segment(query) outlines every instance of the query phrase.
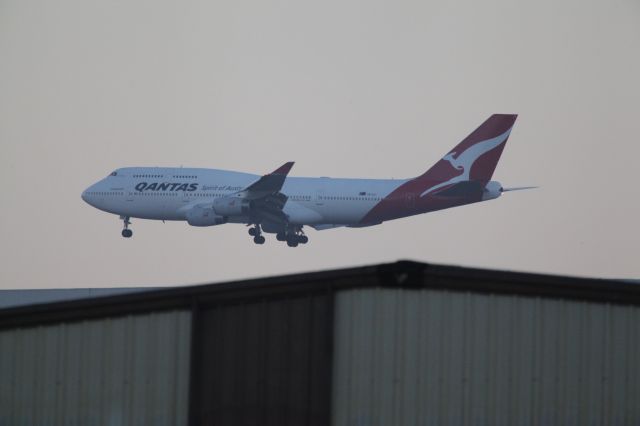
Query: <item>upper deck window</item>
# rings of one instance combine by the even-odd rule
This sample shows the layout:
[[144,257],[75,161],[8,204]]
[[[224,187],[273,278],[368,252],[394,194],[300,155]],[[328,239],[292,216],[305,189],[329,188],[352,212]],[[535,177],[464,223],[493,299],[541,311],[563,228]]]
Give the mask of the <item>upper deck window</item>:
[[111,176],[117,176],[117,171],[113,171],[110,175]]

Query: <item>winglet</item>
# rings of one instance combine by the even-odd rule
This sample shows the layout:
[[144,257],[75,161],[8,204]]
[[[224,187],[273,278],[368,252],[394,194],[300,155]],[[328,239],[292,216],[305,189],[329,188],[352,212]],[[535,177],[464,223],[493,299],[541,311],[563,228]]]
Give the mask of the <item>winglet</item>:
[[288,162],[283,165],[271,173],[271,175],[287,175],[293,166],[295,162]]

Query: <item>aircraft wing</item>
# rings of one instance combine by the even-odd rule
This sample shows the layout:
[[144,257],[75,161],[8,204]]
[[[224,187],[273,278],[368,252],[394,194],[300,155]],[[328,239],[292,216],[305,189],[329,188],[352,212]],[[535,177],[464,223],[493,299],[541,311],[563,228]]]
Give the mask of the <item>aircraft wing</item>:
[[294,163],[295,162],[288,162],[283,165],[271,173],[264,175],[244,189],[238,192],[233,196],[246,200],[250,203],[251,218],[257,222],[267,221],[273,223],[285,224],[288,218],[283,209],[288,199],[286,195],[280,192],[286,178]]
[[239,192],[239,193],[243,198],[251,200],[263,198],[270,195],[274,195],[278,194],[283,185],[287,175],[293,166],[295,162],[288,162],[283,165],[271,173],[263,176],[255,182]]

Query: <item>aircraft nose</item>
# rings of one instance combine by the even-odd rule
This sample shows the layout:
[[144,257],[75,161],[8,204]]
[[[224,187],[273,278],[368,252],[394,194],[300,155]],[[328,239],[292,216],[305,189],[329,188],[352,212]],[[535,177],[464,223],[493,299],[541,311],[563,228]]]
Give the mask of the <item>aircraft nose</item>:
[[91,202],[91,192],[94,191],[95,185],[96,184],[92,185],[82,192],[81,197],[83,201],[90,205],[94,205]]

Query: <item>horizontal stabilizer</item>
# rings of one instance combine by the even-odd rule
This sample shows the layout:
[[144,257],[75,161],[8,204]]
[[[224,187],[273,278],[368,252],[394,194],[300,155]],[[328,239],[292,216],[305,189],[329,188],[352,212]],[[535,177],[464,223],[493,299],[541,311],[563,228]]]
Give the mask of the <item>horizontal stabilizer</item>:
[[501,192],[517,191],[520,190],[534,189],[539,188],[536,186],[528,186],[524,187],[501,188]]

